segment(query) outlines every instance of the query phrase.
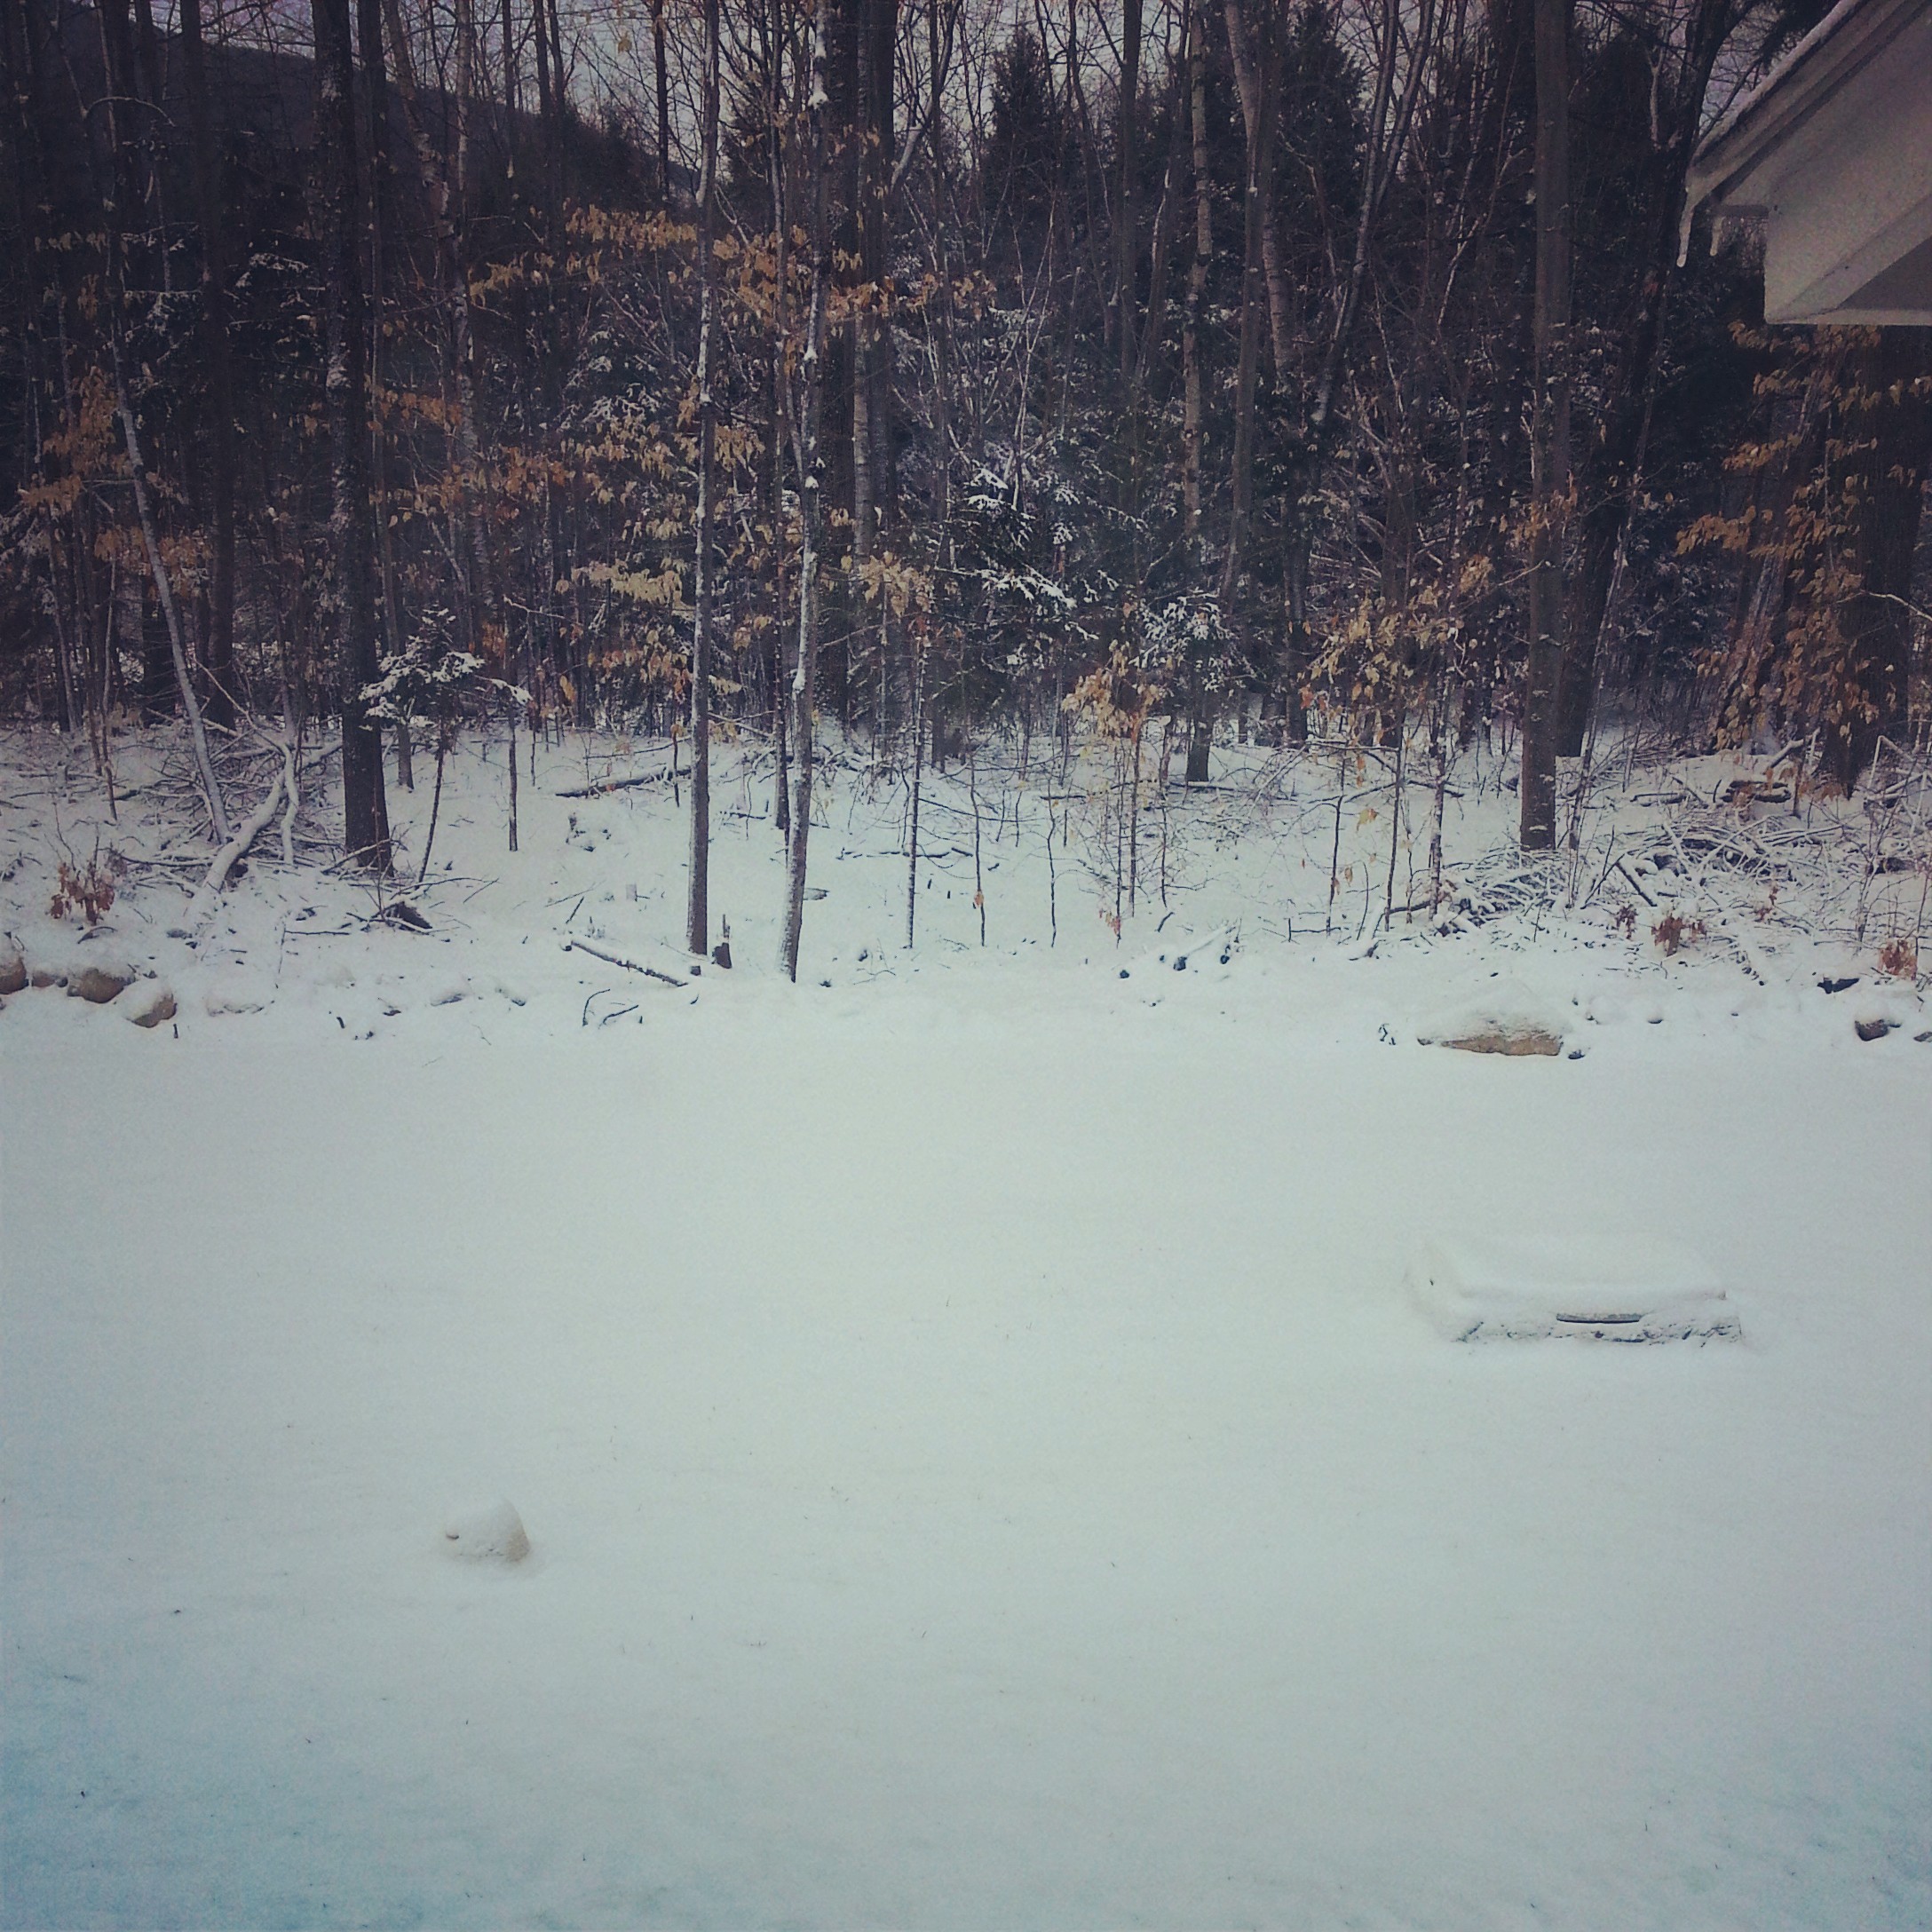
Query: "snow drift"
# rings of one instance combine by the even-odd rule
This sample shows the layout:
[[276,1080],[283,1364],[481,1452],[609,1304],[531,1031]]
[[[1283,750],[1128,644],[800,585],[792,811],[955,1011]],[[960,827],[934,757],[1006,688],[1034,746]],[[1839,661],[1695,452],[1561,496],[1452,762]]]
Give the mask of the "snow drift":
[[1740,1322],[1718,1279],[1698,1257],[1674,1245],[1633,1236],[1552,1239],[1522,1241],[1458,1236],[1425,1242],[1412,1255],[1405,1278],[1411,1299],[1441,1334],[1458,1341],[1544,1338],[1560,1335],[1631,1342],[1740,1338]]

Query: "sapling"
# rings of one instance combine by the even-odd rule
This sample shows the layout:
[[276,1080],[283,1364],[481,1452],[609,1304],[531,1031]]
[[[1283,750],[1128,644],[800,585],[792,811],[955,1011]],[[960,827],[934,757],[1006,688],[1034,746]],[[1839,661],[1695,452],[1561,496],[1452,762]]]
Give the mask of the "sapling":
[[[446,760],[454,745],[455,727],[465,697],[479,691],[496,692],[514,702],[527,700],[524,693],[499,679],[481,677],[482,659],[449,643],[455,622],[451,612],[438,607],[425,613],[400,653],[384,658],[382,677],[361,692],[367,717],[373,722],[435,731],[436,754],[431,812],[417,884],[426,880],[438,821]],[[515,758],[512,724],[511,753],[512,851],[515,847]]]

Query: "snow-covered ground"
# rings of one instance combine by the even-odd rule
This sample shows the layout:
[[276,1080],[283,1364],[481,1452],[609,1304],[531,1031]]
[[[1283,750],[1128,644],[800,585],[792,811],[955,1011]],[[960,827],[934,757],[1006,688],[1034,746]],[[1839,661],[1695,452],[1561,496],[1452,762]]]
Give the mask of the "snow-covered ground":
[[[0,925],[50,970],[108,958],[148,976],[109,1005],[28,989],[0,1011],[0,1369],[5,1722],[0,1915],[8,1926],[815,1926],[1910,1927],[1932,1920],[1932,1041],[1919,990],[1875,967],[1920,883],[1887,862],[1899,826],[1822,815],[1806,835],[1871,858],[1858,876],[1793,859],[1784,820],[1731,814],[1774,871],[1712,854],[1717,769],[1669,776],[1694,802],[1647,805],[1638,767],[1592,829],[1574,907],[1508,879],[1505,794],[1456,801],[1447,832],[1462,930],[1403,917],[1381,935],[1390,800],[1344,796],[1345,928],[1326,936],[1335,768],[1229,759],[1230,789],[1168,800],[1166,907],[1148,810],[1141,909],[1116,942],[1096,782],[946,773],[922,818],[918,948],[904,950],[903,794],[841,771],[817,832],[800,986],[770,970],[780,879],[758,766],[726,764],[714,890],[737,963],[675,987],[561,946],[570,936],[681,978],[682,827],[665,783],[570,801],[553,795],[614,768],[607,744],[542,754],[504,852],[502,750],[452,767],[420,932],[365,925],[376,895],[264,846],[193,940],[168,937],[189,903],[178,769],[124,750],[118,899],[92,938],[46,913],[59,856],[91,857],[99,811],[36,738],[0,747]],[[1444,1341],[1403,1293],[1411,1251],[1459,1235],[1594,1255],[1667,1242],[1721,1280],[1744,1339],[1652,1346]],[[503,1497],[520,1511],[533,1554],[511,1567],[452,1557],[445,1523]],[[1491,1023],[1552,1032],[1557,1056],[1479,1057],[1420,1043]],[[1667,957],[1649,929],[1672,906],[1706,930]],[[122,1015],[164,983],[178,1015],[148,1031]],[[970,813],[978,798],[987,946],[979,947]],[[428,779],[396,804],[420,856]]]

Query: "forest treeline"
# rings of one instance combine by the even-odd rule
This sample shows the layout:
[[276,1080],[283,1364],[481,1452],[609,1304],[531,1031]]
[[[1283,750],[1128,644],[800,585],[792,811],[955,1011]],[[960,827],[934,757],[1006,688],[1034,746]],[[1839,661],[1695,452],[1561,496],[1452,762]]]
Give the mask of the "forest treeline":
[[1215,734],[1414,740],[1439,765],[1481,732],[1521,738],[1524,843],[1557,836],[1556,774],[1606,717],[1642,713],[1694,740],[1778,735],[1818,779],[1853,788],[1883,739],[1909,733],[1926,635],[1912,585],[1932,414],[1928,331],[1765,329],[1748,242],[1679,254],[1686,166],[1700,129],[1817,11],[1730,0],[696,0],[616,9],[518,0],[0,0],[7,111],[0,431],[9,483],[0,536],[0,708],[107,742],[116,710],[187,714],[218,830],[225,813],[206,746],[245,716],[340,723],[348,850],[384,862],[386,787],[479,712],[514,732],[598,723],[688,732],[699,770],[716,730],[771,738],[801,892],[815,717],[835,717],[887,766],[956,756],[976,731],[1140,732],[1159,717],[1205,779]]

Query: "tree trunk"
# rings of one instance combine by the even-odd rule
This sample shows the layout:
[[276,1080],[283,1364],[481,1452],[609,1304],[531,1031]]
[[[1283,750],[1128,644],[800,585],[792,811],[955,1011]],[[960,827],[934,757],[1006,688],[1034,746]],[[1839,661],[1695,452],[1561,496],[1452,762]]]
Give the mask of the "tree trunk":
[[332,510],[329,527],[337,602],[336,642],[341,698],[345,848],[354,862],[374,872],[390,869],[390,844],[379,729],[369,720],[362,692],[378,675],[369,518],[370,492],[366,319],[360,242],[361,198],[357,151],[355,91],[348,0],[313,0],[317,85],[315,124],[324,159],[329,284],[326,396],[331,462]]
[[669,76],[664,9],[665,0],[652,0],[651,7],[657,110],[657,142],[660,190],[662,204],[668,209],[671,200]]
[[[388,136],[389,103],[380,0],[357,0],[357,28],[362,70],[363,128],[368,157],[368,242],[369,379],[372,392],[380,389],[382,368],[385,220],[391,197]],[[403,649],[400,582],[391,513],[392,485],[390,436],[379,416],[372,425],[371,458],[383,639],[390,656],[400,658]],[[413,761],[409,726],[400,720],[392,727],[399,784],[413,791]]]
[[790,818],[788,719],[789,695],[784,619],[786,595],[785,569],[784,455],[787,440],[796,434],[788,373],[789,249],[785,176],[783,65],[785,0],[771,0],[768,170],[774,247],[773,305],[772,350],[772,478],[771,512],[774,558],[772,660],[774,755],[773,820],[777,831],[788,848]]
[[1115,239],[1114,305],[1119,317],[1119,349],[1122,408],[1127,416],[1132,416],[1137,255],[1136,162],[1136,142],[1144,11],[1142,0],[1122,0],[1122,54],[1118,112],[1119,186]]
[[825,122],[827,111],[824,8],[814,17],[809,109],[811,131],[812,279],[807,331],[801,371],[804,390],[800,439],[801,503],[800,614],[798,653],[793,681],[795,789],[788,858],[788,891],[780,953],[780,969],[796,983],[804,898],[813,777],[813,709],[819,634],[819,547],[823,475],[820,435],[823,405],[825,327],[829,264],[829,244]]
[[1572,0],[1536,0],[1537,143],[1536,147],[1537,275],[1534,329],[1535,384],[1532,424],[1530,566],[1530,630],[1522,727],[1519,840],[1524,851],[1549,850],[1554,844],[1556,808],[1556,688],[1563,653],[1565,558],[1570,482],[1569,340],[1572,249],[1568,99]]
[[1189,560],[1197,564],[1201,517],[1201,465],[1204,406],[1200,333],[1201,311],[1213,246],[1206,102],[1203,0],[1194,0],[1188,9],[1186,25],[1194,205],[1193,252],[1188,271],[1183,335],[1184,393],[1183,463],[1184,528],[1195,554]]
[[701,312],[697,365],[699,424],[697,542],[694,577],[694,629],[691,689],[693,755],[686,944],[700,958],[709,954],[708,861],[709,835],[709,773],[711,639],[713,590],[713,471],[716,419],[713,378],[715,287],[714,235],[719,104],[719,0],[704,0],[705,45],[701,113],[701,171],[697,243],[700,260]]
[[[1267,107],[1259,105],[1248,125],[1246,159],[1244,266],[1240,313],[1233,447],[1231,468],[1230,515],[1219,590],[1225,622],[1232,619],[1231,599],[1246,558],[1252,505],[1255,405],[1263,293],[1263,242],[1266,128],[1271,116]],[[1231,45],[1242,31],[1238,0],[1228,0]]]
[[1279,120],[1279,80],[1276,24],[1269,10],[1263,9],[1259,28],[1260,56],[1258,62],[1245,14],[1244,0],[1226,0],[1225,11],[1231,57],[1236,77],[1249,158],[1251,194],[1259,194],[1259,257],[1267,305],[1273,373],[1278,387],[1287,382],[1293,339],[1286,270],[1280,244],[1276,195],[1275,154]]
[[236,454],[234,438],[234,408],[224,216],[207,90],[200,0],[179,0],[178,15],[184,88],[189,123],[189,156],[201,245],[201,339],[206,363],[210,439],[209,489],[210,503],[210,612],[204,669],[209,687],[206,712],[211,724],[231,726],[236,716],[233,653],[234,601]]
[[1677,261],[1685,180],[1715,61],[1745,10],[1742,0],[1698,0],[1685,33],[1683,59],[1671,95],[1669,123],[1649,160],[1643,190],[1648,204],[1634,312],[1614,330],[1621,347],[1595,438],[1578,464],[1580,503],[1573,519],[1556,731],[1558,756],[1576,756],[1582,749],[1615,561],[1641,483],[1641,464],[1668,298],[1682,273]]

